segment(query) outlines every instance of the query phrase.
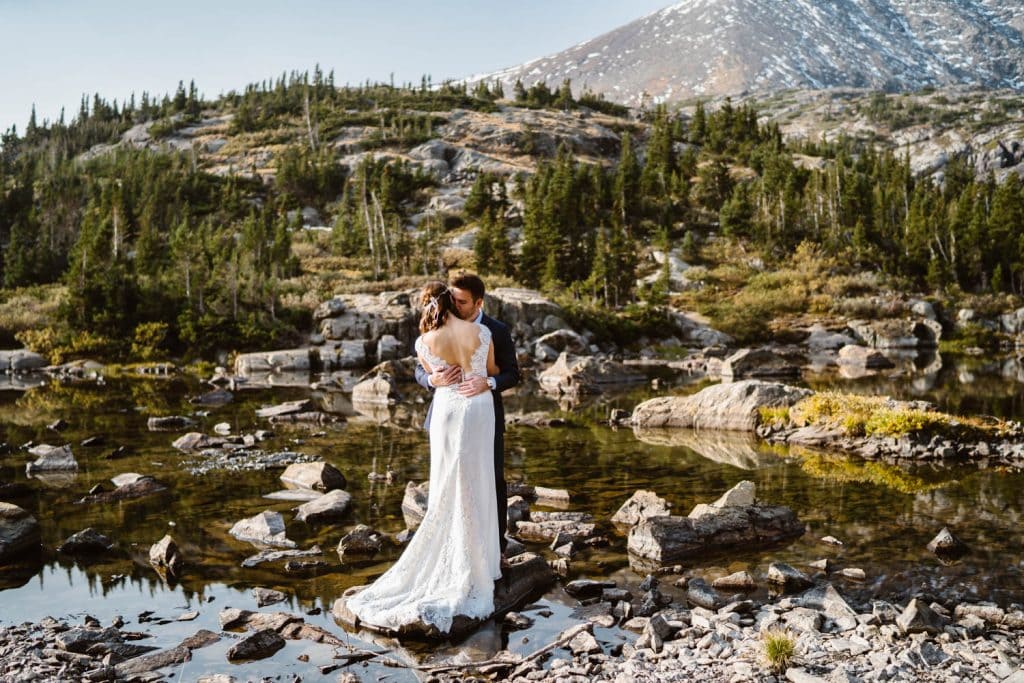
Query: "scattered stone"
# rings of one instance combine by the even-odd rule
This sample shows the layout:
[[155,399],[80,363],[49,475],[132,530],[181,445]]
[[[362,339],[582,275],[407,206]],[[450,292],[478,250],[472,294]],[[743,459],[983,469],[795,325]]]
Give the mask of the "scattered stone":
[[813,584],[811,579],[801,572],[788,564],[779,562],[770,564],[767,576],[768,581],[779,585],[788,590],[795,590],[808,587]]
[[268,510],[252,517],[241,520],[232,527],[228,533],[236,539],[258,545],[287,548],[296,548],[295,542],[287,538],[283,517],[280,513]]
[[311,524],[315,524],[340,518],[348,512],[353,497],[347,492],[336,488],[319,497],[296,508],[297,513],[294,519]]
[[250,635],[234,645],[227,651],[227,659],[230,661],[263,659],[271,656],[286,645],[284,638],[273,629],[264,629]]
[[280,478],[285,483],[299,488],[323,491],[330,491],[336,489],[344,489],[347,484],[345,476],[332,465],[325,462],[312,462],[308,463],[296,463],[288,466]]
[[857,568],[844,568],[838,573],[845,578],[856,581],[866,581],[866,574],[863,569]]
[[687,600],[692,604],[711,610],[716,610],[724,604],[724,598],[719,594],[701,578],[694,578],[689,581],[686,594]]
[[368,526],[360,524],[341,539],[337,548],[338,555],[344,561],[346,554],[353,555],[374,555],[382,550],[386,537]]
[[902,633],[906,634],[919,633],[927,633],[931,635],[935,635],[942,632],[945,620],[936,613],[920,599],[914,598],[906,607],[896,620],[896,624]]
[[832,536],[825,536],[820,539],[822,543],[829,545],[838,546],[840,547],[844,545],[844,543],[838,539]]
[[69,445],[57,447],[44,444],[40,444],[29,449],[30,454],[37,456],[36,461],[26,464],[26,473],[31,474],[45,472],[76,471],[79,467]]
[[183,567],[184,563],[176,543],[170,535],[165,535],[161,540],[150,548],[149,557],[150,563],[157,569],[164,569],[169,574],[173,576],[177,576]]

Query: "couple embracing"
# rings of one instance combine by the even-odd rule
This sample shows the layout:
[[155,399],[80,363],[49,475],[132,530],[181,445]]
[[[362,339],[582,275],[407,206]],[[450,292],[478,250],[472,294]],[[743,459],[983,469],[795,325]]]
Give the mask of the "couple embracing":
[[422,313],[415,348],[418,357],[417,382],[435,392],[427,417],[430,447],[429,503],[424,519],[398,561],[370,586],[348,600],[348,607],[363,623],[393,631],[418,621],[431,625],[447,634],[456,615],[485,620],[494,610],[494,582],[501,578],[507,521],[507,490],[504,478],[504,413],[500,392],[515,386],[521,377],[509,328],[483,313],[484,283],[477,275],[462,274],[447,283],[429,282],[421,292]]

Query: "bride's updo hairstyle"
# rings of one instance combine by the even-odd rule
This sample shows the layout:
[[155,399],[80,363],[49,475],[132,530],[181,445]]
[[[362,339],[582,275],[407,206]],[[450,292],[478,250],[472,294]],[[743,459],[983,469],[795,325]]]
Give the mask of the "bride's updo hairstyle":
[[431,281],[424,286],[421,292],[420,303],[422,310],[419,326],[419,331],[423,334],[443,326],[447,320],[449,315],[457,315],[453,297],[446,284],[440,281]]

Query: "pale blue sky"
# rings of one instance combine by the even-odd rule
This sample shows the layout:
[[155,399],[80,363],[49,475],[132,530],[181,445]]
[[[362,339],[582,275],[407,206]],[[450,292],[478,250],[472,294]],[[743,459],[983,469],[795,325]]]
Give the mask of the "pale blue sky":
[[358,2],[354,0],[225,1],[173,0],[166,2],[110,0],[0,0],[0,130],[16,123],[22,134],[34,102],[40,119],[56,120],[63,105],[69,119],[77,110],[81,94],[98,92],[108,99],[125,100],[132,92],[173,93],[179,80],[194,79],[203,95],[211,96],[293,70],[311,70],[318,61],[326,72],[334,68],[336,83],[387,80],[393,71],[397,82],[417,81],[426,73],[436,81],[504,68],[569,47],[670,4],[671,0],[524,0],[504,4],[479,0],[382,0]]

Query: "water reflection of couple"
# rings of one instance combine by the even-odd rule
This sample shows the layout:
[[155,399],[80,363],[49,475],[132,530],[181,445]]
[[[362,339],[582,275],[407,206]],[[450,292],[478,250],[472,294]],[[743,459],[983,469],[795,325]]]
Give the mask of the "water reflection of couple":
[[483,313],[484,284],[476,275],[460,275],[447,284],[432,281],[422,289],[420,331],[415,346],[419,361],[417,381],[435,393],[427,418],[430,447],[429,503],[424,519],[398,561],[370,586],[348,600],[347,605],[362,623],[393,631],[421,622],[447,634],[456,615],[485,620],[494,611],[494,582],[501,577],[507,520],[507,492],[503,474],[504,414],[500,392],[518,384],[519,371],[511,335],[505,325]]

